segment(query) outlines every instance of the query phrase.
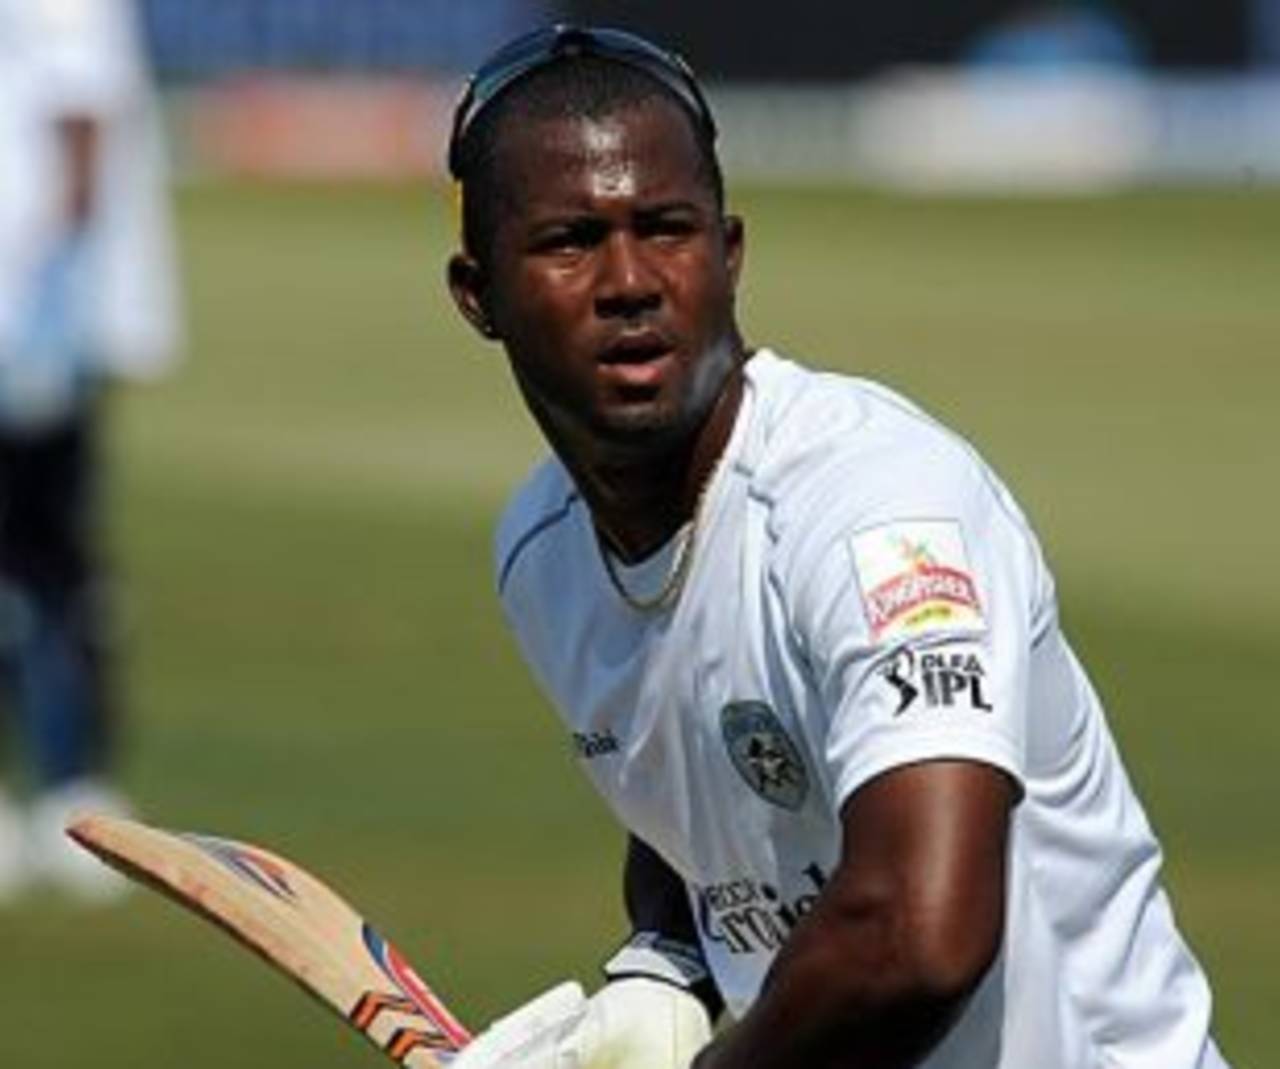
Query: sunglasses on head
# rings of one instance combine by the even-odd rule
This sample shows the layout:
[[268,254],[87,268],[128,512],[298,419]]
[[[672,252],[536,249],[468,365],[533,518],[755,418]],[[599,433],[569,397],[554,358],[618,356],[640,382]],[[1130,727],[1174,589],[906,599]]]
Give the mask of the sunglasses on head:
[[561,58],[588,55],[628,64],[650,75],[668,87],[685,104],[712,139],[716,136],[716,125],[706,101],[691,69],[679,55],[669,52],[634,34],[617,29],[578,27],[563,23],[534,31],[510,42],[487,59],[469,79],[455,110],[448,152],[449,171],[456,178],[460,178],[461,147],[476,120],[500,93],[518,79]]

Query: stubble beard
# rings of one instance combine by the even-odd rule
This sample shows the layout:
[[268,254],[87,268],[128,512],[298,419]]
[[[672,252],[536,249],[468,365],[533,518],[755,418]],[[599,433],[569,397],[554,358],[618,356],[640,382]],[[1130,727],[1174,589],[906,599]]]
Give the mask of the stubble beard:
[[649,458],[654,459],[677,453],[694,439],[715,408],[718,399],[734,369],[733,347],[729,338],[722,338],[702,353],[684,381],[672,393],[660,392],[653,398],[601,408],[590,429],[606,453],[616,453],[617,460]]
[[516,382],[528,408],[551,447],[573,467],[580,463],[610,467],[648,466],[678,457],[687,450],[714,409],[738,361],[736,354],[739,350],[736,332],[729,330],[703,351],[684,380],[669,391],[661,390],[650,396],[630,400],[586,394],[574,400],[558,401],[512,364]]

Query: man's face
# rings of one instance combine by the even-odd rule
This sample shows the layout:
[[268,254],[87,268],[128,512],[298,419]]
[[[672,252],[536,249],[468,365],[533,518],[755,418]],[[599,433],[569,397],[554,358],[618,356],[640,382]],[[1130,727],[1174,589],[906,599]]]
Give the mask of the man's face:
[[690,125],[674,104],[655,102],[596,119],[549,120],[511,130],[500,149],[499,165],[510,201],[502,211],[483,276],[481,305],[507,350],[514,374],[534,415],[555,444],[581,451],[584,458],[649,451],[686,438],[706,418],[739,354],[733,306],[742,248],[740,222],[723,218],[703,171]]

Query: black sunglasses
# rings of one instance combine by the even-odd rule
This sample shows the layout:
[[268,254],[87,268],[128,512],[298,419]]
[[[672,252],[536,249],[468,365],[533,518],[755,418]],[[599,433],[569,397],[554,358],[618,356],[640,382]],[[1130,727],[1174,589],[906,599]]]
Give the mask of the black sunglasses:
[[586,55],[597,56],[636,67],[663,83],[687,106],[713,141],[718,131],[708,105],[690,67],[679,55],[669,52],[634,34],[622,30],[559,24],[537,30],[511,41],[488,58],[469,79],[455,110],[448,152],[449,172],[460,179],[461,147],[476,119],[500,93],[518,79],[563,57]]

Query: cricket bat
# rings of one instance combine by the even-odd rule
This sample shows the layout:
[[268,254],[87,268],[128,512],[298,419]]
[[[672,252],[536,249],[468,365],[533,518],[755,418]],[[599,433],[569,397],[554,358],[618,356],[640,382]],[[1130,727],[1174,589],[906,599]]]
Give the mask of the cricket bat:
[[126,876],[154,889],[223,929],[341,1016],[393,1060],[409,1069],[442,1069],[470,1041],[470,1035],[393,946],[328,886],[294,863],[257,846],[212,836],[165,831],[131,820],[101,815],[80,815],[66,828],[69,836]]

